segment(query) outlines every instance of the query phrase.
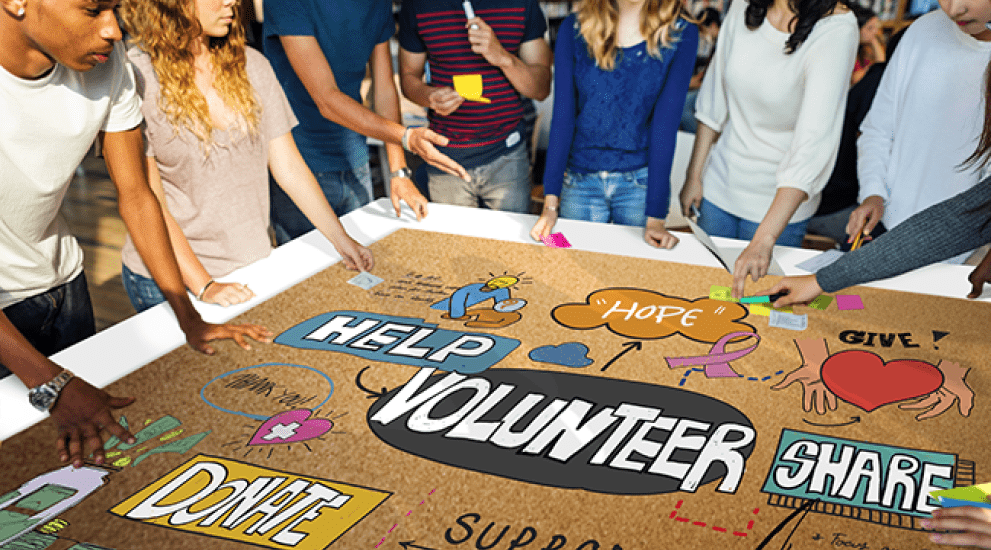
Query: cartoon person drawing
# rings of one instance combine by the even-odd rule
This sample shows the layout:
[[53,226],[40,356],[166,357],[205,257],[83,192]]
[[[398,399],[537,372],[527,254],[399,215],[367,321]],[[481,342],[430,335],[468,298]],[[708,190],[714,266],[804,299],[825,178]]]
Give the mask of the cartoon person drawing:
[[[526,300],[511,297],[510,287],[520,281],[517,277],[505,275],[499,277],[495,277],[484,283],[474,283],[463,286],[454,292],[450,297],[431,305],[432,309],[445,311],[441,318],[448,319],[465,320],[465,327],[502,328],[519,321],[523,316],[518,311],[526,305]],[[491,306],[474,307],[489,301],[493,302]]]

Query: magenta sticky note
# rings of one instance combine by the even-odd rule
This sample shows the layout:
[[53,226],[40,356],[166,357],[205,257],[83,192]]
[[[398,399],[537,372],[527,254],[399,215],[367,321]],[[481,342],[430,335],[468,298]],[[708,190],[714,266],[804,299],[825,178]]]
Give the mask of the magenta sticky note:
[[568,241],[562,233],[553,233],[542,238],[543,243],[549,247],[558,248],[570,248],[571,246],[570,242]]
[[839,310],[860,310],[864,309],[864,305],[860,296],[858,295],[836,295],[836,302]]

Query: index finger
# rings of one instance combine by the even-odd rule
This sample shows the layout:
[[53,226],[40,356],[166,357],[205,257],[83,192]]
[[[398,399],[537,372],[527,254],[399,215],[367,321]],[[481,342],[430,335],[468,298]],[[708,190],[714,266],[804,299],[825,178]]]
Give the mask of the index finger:
[[747,276],[749,273],[749,267],[741,272],[735,272],[732,285],[732,296],[737,299],[741,298],[744,294],[745,281]]

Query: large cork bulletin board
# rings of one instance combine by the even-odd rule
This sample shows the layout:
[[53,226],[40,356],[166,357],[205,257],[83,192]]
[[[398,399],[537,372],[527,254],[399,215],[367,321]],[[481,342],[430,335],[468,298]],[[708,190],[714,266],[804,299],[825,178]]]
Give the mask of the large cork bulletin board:
[[795,308],[809,319],[805,331],[770,327],[768,317],[730,301],[710,298],[711,285],[729,285],[730,275],[717,269],[402,229],[372,246],[383,282],[367,291],[346,283],[355,274],[336,265],[247,312],[238,321],[265,324],[279,337],[249,353],[224,342],[213,358],[180,348],[110,386],[113,393],[140,397],[120,417],[140,439],[136,446],[108,440],[108,466],[63,467],[53,459],[54,426],[46,422],[4,442],[0,458],[0,536],[8,548],[138,549],[241,548],[469,550],[623,550],[668,548],[919,549],[932,547],[918,522],[934,508],[928,491],[986,481],[991,470],[989,384],[984,372],[991,349],[987,336],[988,304],[864,288],[847,290],[863,299],[863,310]]

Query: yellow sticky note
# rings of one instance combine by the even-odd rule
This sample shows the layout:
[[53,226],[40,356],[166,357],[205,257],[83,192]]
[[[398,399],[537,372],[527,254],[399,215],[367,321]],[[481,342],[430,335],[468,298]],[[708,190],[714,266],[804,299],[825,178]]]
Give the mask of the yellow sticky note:
[[491,103],[489,99],[482,96],[483,90],[483,82],[482,75],[478,74],[470,74],[466,75],[455,75],[453,78],[454,87],[458,94],[467,99],[472,101],[476,101],[484,103]]
[[765,304],[759,303],[746,304],[749,306],[750,313],[756,315],[764,316],[768,317],[770,314],[771,308]]
[[709,298],[715,300],[735,302],[739,302],[740,301],[732,297],[732,293],[730,287],[727,287],[715,285],[711,285],[710,288]]

